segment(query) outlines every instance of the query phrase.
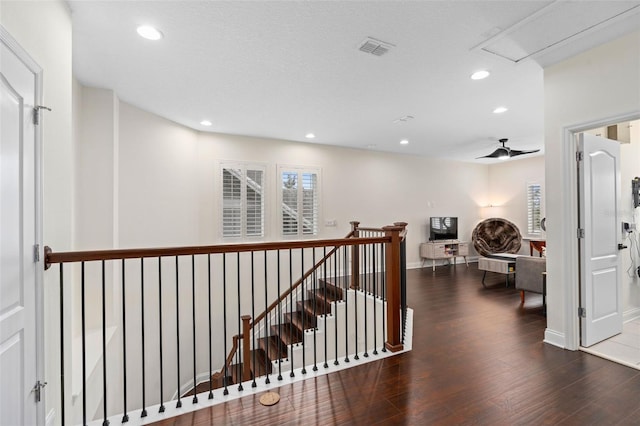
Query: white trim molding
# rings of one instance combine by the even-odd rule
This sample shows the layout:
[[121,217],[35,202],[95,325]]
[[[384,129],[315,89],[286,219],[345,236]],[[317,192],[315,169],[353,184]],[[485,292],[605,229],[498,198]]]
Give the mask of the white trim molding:
[[[580,347],[580,324],[578,314],[578,309],[580,302],[579,294],[580,288],[579,264],[580,260],[578,240],[576,236],[576,230],[579,226],[578,215],[578,174],[575,166],[577,149],[575,138],[576,134],[590,129],[632,120],[640,119],[640,110],[637,110],[613,116],[563,127],[563,141],[562,160],[564,164],[569,166],[564,169],[563,184],[563,190],[566,195],[562,231],[562,249],[563,264],[567,265],[564,278],[563,292],[564,306],[564,334],[548,329],[545,333],[545,342],[552,344],[559,341],[560,336],[564,339],[564,348],[577,351]],[[561,276],[552,278],[562,283]]]
[[550,344],[561,348],[566,349],[566,339],[564,334],[554,330],[547,328],[545,331],[544,340],[543,338],[544,343]]

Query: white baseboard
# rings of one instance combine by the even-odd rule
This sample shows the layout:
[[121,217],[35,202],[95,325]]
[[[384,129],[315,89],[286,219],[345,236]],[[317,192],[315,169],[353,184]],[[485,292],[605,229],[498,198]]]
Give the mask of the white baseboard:
[[623,322],[629,322],[634,320],[640,318],[640,308],[633,308],[623,312]]
[[544,338],[545,343],[565,349],[566,347],[566,338],[564,334],[548,328],[546,328]]
[[409,269],[417,269],[421,268],[421,262],[413,262],[411,263],[407,263],[406,268]]

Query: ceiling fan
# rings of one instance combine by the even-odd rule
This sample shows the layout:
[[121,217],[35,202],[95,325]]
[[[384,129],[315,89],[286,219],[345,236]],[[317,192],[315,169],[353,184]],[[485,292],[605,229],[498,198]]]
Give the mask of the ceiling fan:
[[539,149],[535,150],[531,150],[525,151],[512,149],[506,146],[508,140],[507,138],[503,138],[498,141],[503,145],[495,150],[495,151],[488,155],[480,157],[477,157],[477,159],[482,158],[496,158],[505,160],[509,158],[521,155],[533,153],[540,151]]

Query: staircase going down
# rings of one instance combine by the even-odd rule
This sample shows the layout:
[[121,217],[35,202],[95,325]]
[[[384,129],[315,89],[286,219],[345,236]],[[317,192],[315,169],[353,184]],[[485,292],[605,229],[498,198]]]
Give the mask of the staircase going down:
[[[251,350],[250,376],[252,380],[258,377],[278,373],[277,368],[278,364],[290,364],[291,351],[301,346],[305,333],[316,328],[320,319],[334,314],[338,304],[345,301],[345,296],[343,288],[339,287],[349,281],[349,278],[337,278],[319,279],[316,289],[305,289],[304,301],[298,300],[295,304],[295,310],[283,314],[284,321],[280,324],[270,324],[269,329],[269,336],[256,338],[256,348]],[[242,383],[242,374],[244,365],[240,362],[233,364],[227,369],[226,386]],[[217,371],[211,378],[211,389],[217,389],[225,386],[225,376]],[[196,393],[207,392],[210,388],[209,381],[203,381],[184,395],[185,397]]]

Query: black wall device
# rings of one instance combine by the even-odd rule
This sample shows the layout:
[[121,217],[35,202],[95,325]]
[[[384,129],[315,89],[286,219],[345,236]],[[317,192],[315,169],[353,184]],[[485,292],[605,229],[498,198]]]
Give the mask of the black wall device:
[[632,181],[632,193],[634,205],[634,208],[637,208],[640,204],[640,177],[635,177]]

